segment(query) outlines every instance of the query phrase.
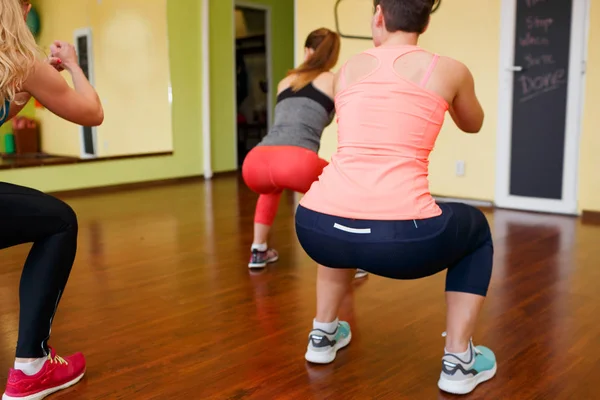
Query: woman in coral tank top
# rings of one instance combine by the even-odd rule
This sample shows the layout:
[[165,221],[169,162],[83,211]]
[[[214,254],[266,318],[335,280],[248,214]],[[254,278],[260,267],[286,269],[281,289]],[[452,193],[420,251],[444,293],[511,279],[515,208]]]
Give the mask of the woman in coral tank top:
[[465,395],[496,374],[495,354],[486,347],[474,346],[471,339],[476,321],[488,289],[492,271],[493,247],[489,225],[483,213],[471,206],[455,203],[437,204],[430,193],[428,178],[429,156],[448,112],[458,127],[467,133],[477,133],[482,127],[484,114],[475,93],[472,74],[462,63],[424,50],[417,46],[418,38],[428,27],[431,11],[437,0],[374,0],[375,12],[371,23],[375,47],[350,59],[337,74],[335,82],[335,103],[338,121],[338,148],[331,161],[300,203],[296,217],[297,235],[305,251],[318,263],[317,310],[305,358],[312,363],[331,363],[335,358],[337,350],[349,344],[351,337],[350,326],[337,318],[340,305],[356,268],[394,279],[420,279],[446,270],[447,334],[438,387],[447,392]]

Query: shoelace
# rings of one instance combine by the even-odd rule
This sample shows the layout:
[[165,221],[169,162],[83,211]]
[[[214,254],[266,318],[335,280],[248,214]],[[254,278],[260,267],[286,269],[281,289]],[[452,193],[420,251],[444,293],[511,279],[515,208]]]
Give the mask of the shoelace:
[[61,357],[57,355],[54,356],[54,359],[49,353],[48,358],[48,359],[52,364],[57,363],[63,365],[68,365],[68,362],[64,359]]

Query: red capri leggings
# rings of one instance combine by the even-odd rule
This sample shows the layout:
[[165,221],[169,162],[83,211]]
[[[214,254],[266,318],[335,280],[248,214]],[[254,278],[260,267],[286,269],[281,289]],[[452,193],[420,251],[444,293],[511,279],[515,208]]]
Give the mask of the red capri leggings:
[[249,188],[260,195],[256,207],[254,222],[270,226],[273,222],[277,212],[281,195],[284,189],[306,194],[313,182],[317,180],[328,162],[318,157],[317,153],[307,149],[296,146],[258,146],[251,150],[245,159],[242,170],[244,181]]

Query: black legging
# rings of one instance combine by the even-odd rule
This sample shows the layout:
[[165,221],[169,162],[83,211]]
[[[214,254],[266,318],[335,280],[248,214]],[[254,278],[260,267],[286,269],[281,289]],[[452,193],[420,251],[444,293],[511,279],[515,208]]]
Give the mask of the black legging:
[[47,345],[50,333],[52,321],[69,276],[76,253],[78,228],[76,214],[67,204],[53,197],[32,189],[0,182],[0,249],[26,243],[34,242],[23,268],[20,285],[20,310],[19,333],[16,354],[17,358],[38,358],[46,356],[49,352]]
[[416,220],[362,220],[340,217],[324,214],[299,206],[296,215],[296,230],[300,243],[309,256],[319,264],[332,268],[358,268],[377,275],[397,279],[419,279],[435,274],[447,269],[446,282],[446,291],[467,293],[486,296],[492,273],[493,259],[493,241],[488,221],[481,211],[471,206],[460,203],[441,203],[442,214],[436,217]]

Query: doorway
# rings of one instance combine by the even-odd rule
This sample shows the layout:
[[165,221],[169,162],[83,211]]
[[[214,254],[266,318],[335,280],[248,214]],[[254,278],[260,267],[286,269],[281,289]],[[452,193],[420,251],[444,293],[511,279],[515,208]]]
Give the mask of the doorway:
[[240,169],[248,152],[257,145],[268,132],[270,117],[271,103],[270,42],[270,13],[267,7],[239,2],[235,2],[235,41],[236,75],[237,161],[238,168]]
[[542,212],[569,214],[577,214],[578,156],[584,85],[589,0],[502,0],[502,30],[497,151],[496,204],[500,207]]

